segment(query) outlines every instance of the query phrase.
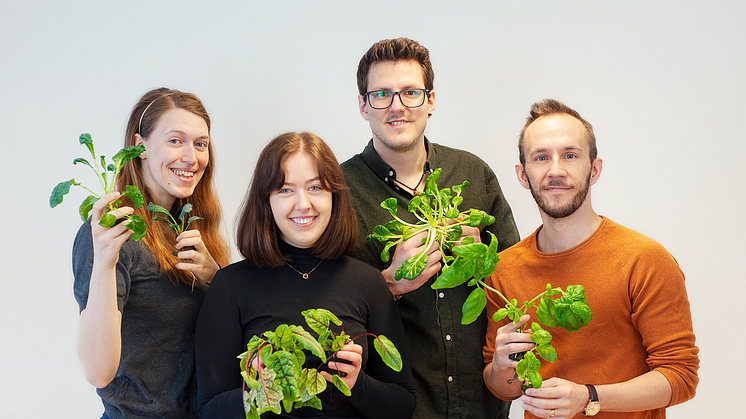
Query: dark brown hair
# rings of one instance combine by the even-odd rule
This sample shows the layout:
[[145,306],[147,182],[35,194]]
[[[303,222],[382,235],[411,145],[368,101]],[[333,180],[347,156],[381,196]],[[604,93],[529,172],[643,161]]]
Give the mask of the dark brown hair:
[[554,99],[546,99],[542,101],[535,103],[531,107],[530,114],[520,134],[518,147],[519,149],[519,160],[521,165],[525,165],[524,139],[526,131],[531,124],[541,117],[553,114],[563,113],[571,116],[579,120],[584,126],[586,130],[586,137],[589,144],[589,151],[591,163],[597,158],[597,153],[596,138],[591,124],[580,116],[578,112],[559,101]]
[[298,133],[290,132],[281,135],[270,141],[261,152],[248,190],[241,207],[237,225],[237,246],[241,254],[251,263],[261,267],[281,266],[290,260],[280,252],[280,232],[275,222],[269,200],[271,194],[281,188],[285,181],[284,165],[289,156],[298,153],[306,153],[315,161],[322,188],[332,193],[332,209],[330,221],[325,231],[311,249],[312,254],[325,259],[333,259],[351,251],[356,242],[358,229],[355,213],[343,173],[332,151],[322,139],[312,133],[304,132]]
[[372,46],[361,59],[358,66],[357,75],[357,82],[360,95],[364,95],[367,91],[368,76],[371,66],[378,62],[385,62],[411,60],[417,61],[421,65],[426,90],[433,90],[434,86],[434,73],[427,48],[426,48],[415,41],[407,38],[398,38],[379,41]]
[[[135,135],[139,133],[145,140],[151,134],[163,114],[172,109],[178,108],[191,112],[204,120],[210,133],[210,118],[199,98],[192,94],[165,88],[158,88],[146,93],[133,108],[127,126],[125,137],[125,146],[135,145]],[[230,253],[224,238],[220,233],[221,217],[221,208],[214,189],[213,179],[215,167],[212,140],[208,144],[209,157],[207,166],[189,201],[196,208],[192,214],[205,218],[194,222],[189,227],[198,230],[210,254],[221,267],[230,263]],[[159,263],[162,273],[173,281],[190,285],[194,279],[191,273],[174,268],[174,264],[180,261],[170,253],[174,250],[175,238],[174,232],[164,221],[149,224],[147,235],[141,240],[151,251]],[[124,164],[117,178],[117,190],[124,190],[125,185],[136,185],[143,194],[145,205],[141,208],[134,208],[135,213],[148,220],[152,217],[146,211],[147,203],[152,202],[152,194],[143,180],[141,159],[137,158]],[[187,200],[177,199],[170,210],[172,214],[178,214]],[[127,199],[126,205],[133,205]]]

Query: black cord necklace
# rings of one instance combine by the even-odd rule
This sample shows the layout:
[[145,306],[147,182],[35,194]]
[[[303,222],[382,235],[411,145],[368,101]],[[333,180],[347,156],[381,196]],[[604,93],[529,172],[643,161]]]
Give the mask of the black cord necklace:
[[404,187],[412,191],[412,195],[415,196],[421,193],[421,192],[416,189],[422,182],[428,172],[426,171],[425,170],[420,178],[415,188],[413,188],[407,185],[395,178],[394,181],[395,182]]

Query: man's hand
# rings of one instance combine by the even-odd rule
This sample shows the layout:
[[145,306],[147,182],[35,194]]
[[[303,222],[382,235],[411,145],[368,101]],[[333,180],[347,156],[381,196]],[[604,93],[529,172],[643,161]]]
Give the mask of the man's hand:
[[538,389],[530,388],[526,390],[526,394],[521,397],[524,410],[530,412],[539,417],[559,419],[572,418],[583,410],[587,405],[589,398],[589,392],[586,386],[574,383],[570,381],[558,378],[551,378],[542,382],[542,386]]
[[492,367],[494,370],[502,372],[515,369],[518,365],[518,361],[508,358],[510,354],[527,351],[533,349],[535,345],[531,340],[531,333],[519,333],[518,330],[526,324],[531,317],[528,315],[523,315],[518,324],[509,323],[499,328],[497,331],[495,342],[495,350],[493,354]]
[[422,232],[397,245],[390,266],[382,272],[383,275],[393,295],[400,295],[417,289],[423,285],[427,280],[438,272],[442,266],[440,262],[442,255],[438,247],[438,243],[434,242],[427,251],[428,258],[426,267],[419,276],[411,280],[402,279],[398,281],[395,278],[395,273],[407,259],[420,253],[425,250],[425,246],[422,242],[427,236],[427,232]]

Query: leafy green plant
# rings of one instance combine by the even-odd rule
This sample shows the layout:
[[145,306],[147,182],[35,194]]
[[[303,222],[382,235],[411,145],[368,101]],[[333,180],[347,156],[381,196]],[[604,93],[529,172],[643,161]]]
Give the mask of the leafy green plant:
[[[510,302],[500,292],[486,284],[483,280],[492,274],[499,260],[497,239],[490,231],[490,244],[474,243],[473,237],[466,237],[458,247],[455,243],[462,233],[461,224],[476,227],[481,223],[488,225],[494,222],[494,217],[476,209],[460,212],[458,206],[463,200],[461,194],[468,181],[450,188],[438,189],[437,182],[442,170],[437,168],[428,178],[424,193],[415,196],[409,201],[408,210],[418,218],[417,224],[404,222],[397,215],[397,202],[395,198],[386,199],[380,205],[395,218],[385,224],[376,226],[367,239],[387,242],[381,254],[382,261],[388,261],[390,248],[423,231],[428,231],[426,250],[436,241],[443,255],[443,269],[431,288],[436,289],[452,288],[465,284],[474,288],[462,306],[462,324],[469,324],[475,321],[487,306],[486,290],[497,293],[507,305],[495,313],[493,320],[498,321],[506,317],[517,323],[522,315],[537,304],[538,321],[546,327],[562,327],[569,331],[576,331],[591,321],[591,312],[585,299],[583,285],[569,285],[567,291],[547,285],[547,290],[530,301],[526,301],[521,305],[514,299]],[[518,378],[524,383],[538,388],[541,384],[540,362],[536,355],[550,362],[556,361],[557,355],[550,343],[552,335],[535,322],[531,325],[532,341],[537,345],[520,360],[517,369]],[[397,271],[395,279],[413,279],[420,275],[427,263],[427,253],[423,252],[406,260]],[[449,250],[453,255],[448,255],[444,250]]]
[[[182,208],[178,220],[174,218],[168,210],[161,206],[150,202],[146,209],[149,212],[156,214],[151,220],[150,222],[161,220],[169,223],[169,228],[175,230],[176,237],[187,230],[192,222],[204,218],[197,216],[193,216],[187,219],[186,220],[186,215],[190,213],[193,209],[192,204],[186,203]],[[194,246],[186,246],[181,250],[194,250]],[[172,254],[177,257],[178,252],[174,250]]]
[[[311,309],[301,312],[307,324],[319,337],[315,338],[301,326],[281,324],[273,331],[268,331],[259,336],[254,336],[247,345],[247,351],[239,355],[241,372],[244,382],[244,406],[247,419],[258,419],[262,413],[270,411],[279,415],[282,409],[289,413],[293,408],[312,407],[320,410],[322,406],[317,395],[326,389],[327,382],[318,370],[328,361],[327,352],[333,352],[330,356],[333,360],[336,353],[346,345],[361,336],[370,335],[374,337],[374,347],[386,365],[398,372],[403,368],[400,354],[392,342],[384,336],[367,333],[352,339],[342,331],[338,334],[332,331],[330,324],[341,326],[342,322],[330,311],[323,309]],[[333,383],[338,390],[347,396],[351,396],[351,390],[346,384],[334,371],[329,371],[333,373]],[[322,360],[322,364],[317,368],[307,368],[305,349]],[[253,362],[257,357],[266,368],[256,369]]]
[[[91,134],[85,133],[79,136],[79,143],[87,147],[92,157],[92,163],[84,158],[77,158],[73,161],[74,165],[80,163],[87,165],[96,173],[103,194],[99,195],[87,187],[77,182],[73,179],[59,183],[52,191],[49,201],[50,207],[54,208],[62,202],[64,197],[70,190],[70,186],[80,186],[92,194],[84,199],[79,208],[79,214],[84,222],[88,222],[89,214],[95,202],[103,196],[113,192],[116,181],[116,177],[124,163],[137,157],[145,150],[145,146],[127,146],[113,156],[113,163],[107,164],[103,155],[97,158],[94,149]],[[133,185],[127,185],[125,191],[121,191],[120,197],[109,204],[107,209],[100,219],[99,224],[104,227],[111,227],[117,223],[117,217],[110,213],[121,204],[122,198],[126,197],[130,199],[136,208],[141,208],[144,202],[144,198],[138,188]],[[147,226],[144,220],[138,215],[125,215],[127,228],[133,231],[131,238],[135,240],[139,240],[146,235]]]
[[[540,388],[543,381],[539,371],[541,365],[537,355],[548,362],[553,362],[557,360],[557,353],[554,347],[550,344],[552,337],[550,333],[541,327],[561,327],[570,332],[577,331],[591,321],[592,313],[586,299],[583,285],[570,285],[565,292],[560,287],[552,288],[551,284],[546,284],[546,290],[529,301],[525,301],[519,305],[516,299],[508,300],[499,291],[487,286],[490,291],[494,292],[505,302],[505,306],[496,311],[492,317],[494,321],[500,321],[507,317],[516,324],[520,321],[520,317],[528,313],[529,309],[536,308],[536,316],[541,325],[533,321],[530,328],[532,341],[536,346],[525,353],[511,354],[511,359],[520,359],[516,368],[516,376],[522,383],[523,390],[529,387]],[[527,330],[524,325],[519,331],[523,333]]]

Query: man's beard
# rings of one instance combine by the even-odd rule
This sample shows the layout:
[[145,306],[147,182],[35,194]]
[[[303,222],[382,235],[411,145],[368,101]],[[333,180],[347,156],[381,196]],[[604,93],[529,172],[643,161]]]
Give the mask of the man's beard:
[[[540,209],[549,216],[555,219],[559,219],[567,217],[571,215],[578,210],[585,200],[588,193],[590,184],[591,170],[590,170],[585,182],[580,186],[580,188],[571,199],[569,203],[559,208],[552,208],[535,188],[530,181],[530,177],[526,175],[532,195]],[[566,186],[563,181],[553,179],[549,181],[548,186]]]

